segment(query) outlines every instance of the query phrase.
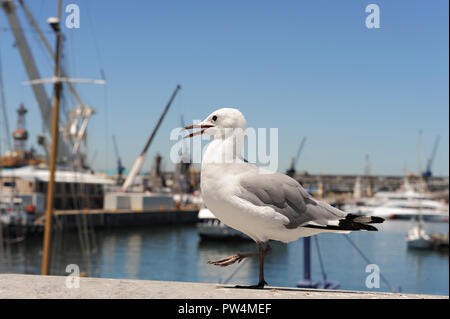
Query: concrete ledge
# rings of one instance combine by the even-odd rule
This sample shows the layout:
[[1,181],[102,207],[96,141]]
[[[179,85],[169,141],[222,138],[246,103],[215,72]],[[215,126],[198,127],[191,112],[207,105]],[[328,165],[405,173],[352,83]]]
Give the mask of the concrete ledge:
[[268,287],[262,290],[244,289],[237,289],[230,285],[225,285],[205,283],[175,282],[140,280],[94,278],[80,278],[80,288],[66,288],[66,276],[57,276],[23,275],[15,274],[0,274],[0,299],[109,299],[113,298],[118,299],[437,299],[448,299],[448,296],[426,295],[395,293],[348,291],[338,290],[317,290],[281,287]]

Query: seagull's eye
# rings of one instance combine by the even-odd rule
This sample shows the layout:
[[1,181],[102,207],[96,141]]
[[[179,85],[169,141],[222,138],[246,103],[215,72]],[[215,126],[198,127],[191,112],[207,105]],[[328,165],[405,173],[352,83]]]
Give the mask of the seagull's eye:
[[217,116],[215,114],[212,118],[213,121],[216,121],[217,120]]

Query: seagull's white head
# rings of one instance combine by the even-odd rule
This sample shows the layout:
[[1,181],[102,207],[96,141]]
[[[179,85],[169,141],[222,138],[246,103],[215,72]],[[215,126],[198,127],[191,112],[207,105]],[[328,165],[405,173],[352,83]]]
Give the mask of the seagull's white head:
[[202,122],[198,124],[185,127],[185,129],[189,129],[200,128],[201,130],[190,134],[185,137],[190,137],[198,135],[205,134],[209,135],[214,138],[220,137],[222,138],[230,133],[234,134],[234,132],[240,132],[240,134],[245,134],[246,126],[246,122],[245,118],[241,112],[237,109],[231,108],[222,108],[213,112],[205,118]]

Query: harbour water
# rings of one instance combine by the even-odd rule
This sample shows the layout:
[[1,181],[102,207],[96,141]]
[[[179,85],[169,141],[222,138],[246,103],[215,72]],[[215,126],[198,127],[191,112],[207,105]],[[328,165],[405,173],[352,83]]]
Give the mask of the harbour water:
[[[81,253],[81,242],[85,247],[87,242],[83,234],[76,231],[60,233],[55,233],[51,266],[51,274],[64,275],[67,264],[76,264],[89,276],[97,277],[238,284],[255,284],[258,277],[258,260],[254,258],[224,268],[208,265],[208,261],[222,258],[238,252],[256,251],[256,245],[252,242],[206,241],[199,239],[195,225],[163,226],[104,229],[95,230],[89,241],[90,253]],[[448,252],[424,251],[407,250],[405,239],[405,234],[413,225],[411,221],[388,221],[379,228],[380,232],[356,232],[349,235],[352,240],[371,262],[377,265],[381,273],[398,292],[415,293],[449,295],[449,265]],[[388,284],[380,278],[380,288],[367,288],[365,279],[373,272],[366,272],[367,262],[342,234],[320,234],[318,238],[324,269],[328,280],[340,282],[340,289],[359,290],[390,291]],[[296,283],[303,278],[303,244],[300,240],[287,244],[272,242],[273,252],[266,258],[265,271],[265,278],[270,286],[295,287]],[[29,239],[23,242],[8,245],[4,252],[0,267],[0,272],[39,274],[41,265],[42,241],[38,238]],[[315,241],[311,240],[312,280],[323,280]],[[434,232],[447,233],[449,223],[427,223],[425,228],[429,233]]]

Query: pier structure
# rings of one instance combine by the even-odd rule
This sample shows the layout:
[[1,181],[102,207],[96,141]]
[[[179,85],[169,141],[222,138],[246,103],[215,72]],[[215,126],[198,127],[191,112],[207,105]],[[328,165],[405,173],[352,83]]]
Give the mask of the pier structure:
[[166,224],[173,224],[194,223],[198,221],[198,207],[189,207],[170,208],[164,207],[153,209],[134,210],[126,209],[107,210],[103,209],[68,210],[56,210],[53,217],[56,218],[63,224],[65,228],[77,228],[77,216],[84,215],[90,216],[90,222],[93,227],[97,227],[138,226],[146,226]]
[[[380,191],[394,191],[400,188],[404,182],[405,176],[399,175],[370,175],[369,181],[366,174],[309,174],[304,172],[302,173],[297,173],[292,177],[300,182],[304,188],[311,192],[316,198],[352,198],[356,183],[359,179],[362,185],[370,184],[370,192],[372,195]],[[436,195],[436,198],[448,200],[449,196],[449,178],[441,176],[433,176],[429,178],[427,188]],[[420,176],[410,175],[408,178],[410,184],[414,185],[418,183],[421,178]],[[195,181],[195,185],[200,185],[200,171],[196,171],[193,175],[192,180]],[[163,172],[162,174],[167,181],[174,180],[174,172]],[[366,195],[366,187],[362,195]]]
[[371,291],[329,290],[282,287],[267,287],[263,289],[238,289],[231,285],[208,283],[176,282],[147,280],[114,279],[83,277],[74,278],[66,276],[51,276],[8,274],[0,274],[0,299],[199,299],[203,300],[218,299],[342,299],[448,299],[449,296],[381,292]]

